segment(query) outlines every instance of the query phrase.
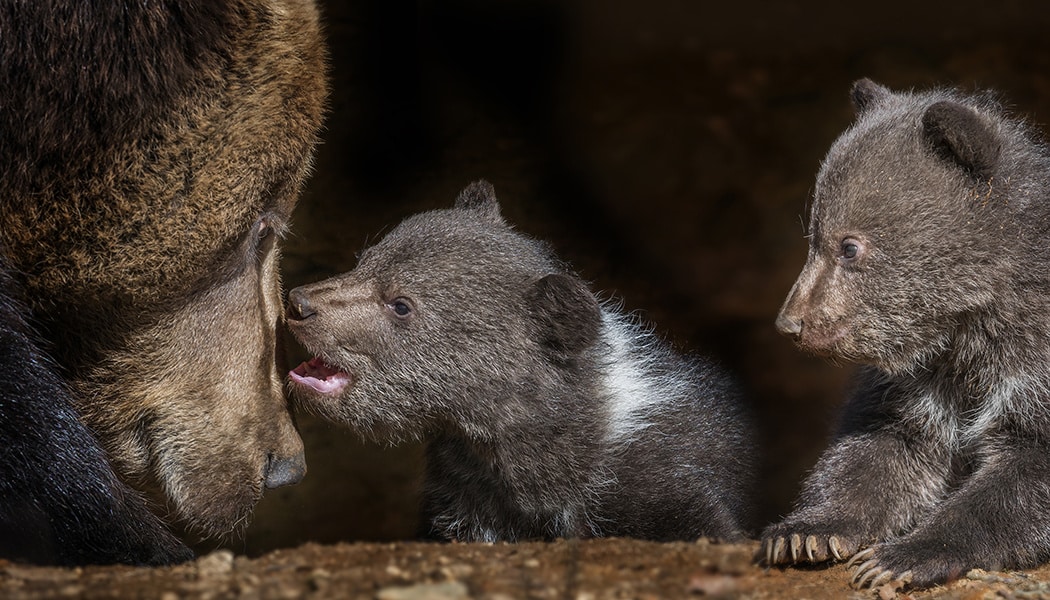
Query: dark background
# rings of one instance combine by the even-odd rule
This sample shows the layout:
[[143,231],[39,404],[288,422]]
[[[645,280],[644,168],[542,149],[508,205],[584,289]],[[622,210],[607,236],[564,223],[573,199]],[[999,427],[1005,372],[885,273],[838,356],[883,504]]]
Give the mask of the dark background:
[[[850,371],[801,354],[772,328],[775,313],[804,261],[803,216],[820,158],[853,117],[847,93],[852,81],[865,75],[898,90],[936,85],[998,89],[1008,104],[1042,128],[1050,121],[1050,12],[1042,1],[925,3],[897,0],[853,4],[833,1],[707,3],[687,0],[554,0],[329,1],[324,7],[330,49],[333,90],[327,127],[312,179],[295,214],[294,232],[284,245],[287,289],[353,268],[357,252],[412,212],[450,206],[458,190],[475,178],[494,182],[507,219],[528,234],[548,240],[594,287],[643,315],[681,350],[712,354],[735,372],[750,391],[767,450],[759,496],[762,525],[788,510],[799,481],[826,443]],[[310,471],[302,485],[269,492],[243,540],[228,541],[230,548],[251,554],[304,542],[404,539],[415,533],[421,453],[419,447],[380,448],[360,443],[352,434],[303,415],[300,420]]]

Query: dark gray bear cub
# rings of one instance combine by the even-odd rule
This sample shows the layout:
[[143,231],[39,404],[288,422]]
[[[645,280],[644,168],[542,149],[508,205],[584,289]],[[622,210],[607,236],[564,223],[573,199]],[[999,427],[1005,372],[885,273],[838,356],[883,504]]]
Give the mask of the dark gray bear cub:
[[863,364],[834,440],[805,483],[795,511],[763,533],[762,549],[769,564],[813,563],[854,557],[854,583],[861,587],[899,579],[920,587],[959,577],[970,569],[1026,568],[1050,559],[1050,153],[1022,121],[1009,117],[991,97],[944,90],[897,94],[868,80],[860,80],[851,93],[859,118],[833,145],[819,173],[810,218],[808,259],[777,320],[777,327],[811,352]]
[[424,512],[435,536],[464,542],[567,537],[628,536],[659,540],[739,537],[751,513],[749,496],[754,470],[754,438],[738,390],[723,371],[707,361],[676,355],[649,330],[597,300],[585,284],[542,243],[516,232],[504,222],[491,185],[480,181],[463,190],[452,209],[430,211],[410,217],[362,255],[354,271],[289,292],[288,326],[314,358],[290,372],[290,385],[303,406],[377,441],[425,440],[427,444]]

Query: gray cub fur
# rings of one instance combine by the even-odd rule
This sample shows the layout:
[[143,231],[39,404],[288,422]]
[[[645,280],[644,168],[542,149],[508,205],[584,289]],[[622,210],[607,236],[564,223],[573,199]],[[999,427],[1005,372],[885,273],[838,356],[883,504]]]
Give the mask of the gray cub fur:
[[753,436],[738,390],[723,371],[705,360],[679,356],[647,329],[601,301],[544,244],[515,231],[503,221],[491,184],[478,181],[462,191],[453,208],[413,215],[364,253],[354,271],[289,292],[288,326],[314,358],[290,372],[291,386],[303,405],[372,439],[386,441],[414,439],[427,441],[424,513],[433,535],[449,539],[483,541],[562,537],[631,536],[660,540],[739,536],[750,514],[749,494],[754,468]]
[[795,511],[763,533],[763,556],[769,564],[812,563],[855,557],[854,584],[863,587],[898,579],[925,586],[955,578],[972,568],[1025,568],[1050,559],[1050,154],[1022,122],[1008,116],[991,97],[938,89],[919,93],[896,93],[865,79],[852,88],[858,119],[833,145],[818,175],[810,222],[808,259],[777,320],[777,327],[811,352],[863,364],[836,435],[805,483]]

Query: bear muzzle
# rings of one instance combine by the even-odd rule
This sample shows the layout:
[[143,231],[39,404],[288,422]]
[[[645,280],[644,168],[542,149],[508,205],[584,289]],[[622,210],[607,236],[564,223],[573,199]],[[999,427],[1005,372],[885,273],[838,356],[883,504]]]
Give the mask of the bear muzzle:
[[781,334],[789,336],[795,341],[799,341],[802,332],[803,324],[802,320],[781,312],[778,316],[775,322],[775,326]]
[[313,306],[309,298],[309,295],[303,287],[297,287],[289,292],[288,296],[286,316],[289,320],[294,321],[304,320],[317,314]]
[[277,456],[272,454],[268,456],[267,464],[265,470],[265,488],[272,489],[295,484],[302,480],[306,473],[307,469],[304,452],[286,456]]

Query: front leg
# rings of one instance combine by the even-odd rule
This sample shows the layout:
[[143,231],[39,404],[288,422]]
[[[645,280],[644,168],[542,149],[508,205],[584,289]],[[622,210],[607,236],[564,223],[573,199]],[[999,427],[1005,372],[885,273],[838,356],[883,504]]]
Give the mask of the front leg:
[[814,471],[805,483],[796,510],[780,523],[768,527],[763,533],[761,551],[767,565],[817,563],[848,558],[865,546],[903,531],[919,519],[944,492],[946,466],[910,446],[909,442],[892,431],[878,432],[842,437],[821,457]]
[[763,533],[759,559],[768,566],[845,560],[865,546],[901,533],[922,519],[924,515],[946,492],[950,461],[947,452],[917,428],[900,418],[900,407],[906,399],[889,384],[870,374],[846,407],[842,430],[805,482],[795,510],[780,523],[768,527]]
[[966,482],[943,502],[929,518],[908,535],[875,546],[858,560],[853,582],[858,587],[873,586],[894,579],[905,580],[918,587],[924,587],[958,578],[974,567],[989,570],[1031,567],[1050,559],[1050,444],[1014,439],[997,439],[993,445],[995,450]]

